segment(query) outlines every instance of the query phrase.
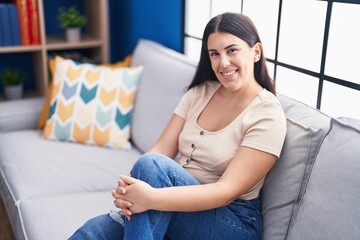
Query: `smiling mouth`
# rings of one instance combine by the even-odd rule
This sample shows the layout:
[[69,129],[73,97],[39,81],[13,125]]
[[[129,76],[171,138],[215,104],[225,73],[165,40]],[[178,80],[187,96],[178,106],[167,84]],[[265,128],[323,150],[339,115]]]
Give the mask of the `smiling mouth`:
[[234,71],[226,72],[222,72],[222,75],[226,78],[232,77],[237,71],[238,70],[232,70]]

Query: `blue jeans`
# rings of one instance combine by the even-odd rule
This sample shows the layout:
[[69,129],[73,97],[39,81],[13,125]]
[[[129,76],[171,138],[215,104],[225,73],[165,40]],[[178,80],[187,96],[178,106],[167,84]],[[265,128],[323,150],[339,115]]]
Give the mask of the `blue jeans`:
[[[147,240],[155,239],[156,240],[169,239],[173,240],[200,239],[214,240],[219,239],[223,240],[228,239],[261,239],[262,235],[261,202],[259,198],[249,201],[237,199],[227,206],[209,210],[194,212],[168,212],[151,210],[138,214],[133,214],[130,222],[118,213],[114,217],[114,213],[101,215],[89,220],[70,237],[71,240],[82,239],[97,239],[121,239],[134,240],[138,239]],[[131,176],[144,181],[156,188],[160,188],[176,186],[198,185],[198,181],[187,171],[174,161],[166,156],[156,153],[148,153],[139,158],[131,170]]]

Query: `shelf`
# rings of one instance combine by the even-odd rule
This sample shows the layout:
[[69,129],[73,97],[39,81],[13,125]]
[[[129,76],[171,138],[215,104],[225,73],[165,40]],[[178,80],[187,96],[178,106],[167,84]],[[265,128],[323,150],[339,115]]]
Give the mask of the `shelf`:
[[[25,91],[24,89],[24,93],[22,98],[20,99],[32,98],[39,97],[39,92],[35,90],[31,89],[31,90],[26,89]],[[13,101],[15,100],[10,100],[6,99],[3,92],[1,92],[0,95],[0,101]]]
[[16,46],[0,47],[0,53],[13,53],[30,52],[34,52],[43,50],[41,45],[30,45],[28,46]]
[[62,35],[59,35],[55,36],[48,36],[47,39],[47,43],[46,48],[49,50],[55,50],[74,49],[96,47],[102,46],[103,42],[100,40],[93,37],[84,35],[81,40],[80,42],[66,42],[65,38],[66,37]]

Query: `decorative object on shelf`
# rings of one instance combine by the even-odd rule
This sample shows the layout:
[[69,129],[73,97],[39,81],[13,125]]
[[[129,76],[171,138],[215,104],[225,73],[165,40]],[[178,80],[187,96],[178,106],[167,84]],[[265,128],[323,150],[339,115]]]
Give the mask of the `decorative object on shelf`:
[[66,38],[68,42],[76,42],[80,41],[81,37],[81,28],[85,25],[87,20],[85,15],[81,15],[77,8],[74,6],[71,7],[67,9],[63,8],[59,8],[58,21],[60,25],[60,26],[66,30]]
[[23,98],[22,97],[23,93],[23,76],[22,72],[18,69],[14,68],[16,69],[6,69],[2,74],[2,78],[4,89],[6,99],[10,100]]

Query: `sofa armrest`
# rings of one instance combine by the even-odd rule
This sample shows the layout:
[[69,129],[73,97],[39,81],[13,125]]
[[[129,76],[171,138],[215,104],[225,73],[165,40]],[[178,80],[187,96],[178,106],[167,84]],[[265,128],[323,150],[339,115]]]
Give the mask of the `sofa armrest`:
[[8,101],[0,101],[0,132],[5,132],[18,130],[29,129],[34,129],[37,123],[43,103],[44,103],[44,97],[38,97],[36,98],[30,98]]

